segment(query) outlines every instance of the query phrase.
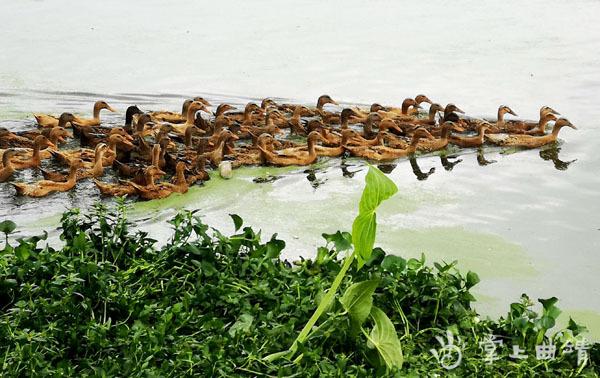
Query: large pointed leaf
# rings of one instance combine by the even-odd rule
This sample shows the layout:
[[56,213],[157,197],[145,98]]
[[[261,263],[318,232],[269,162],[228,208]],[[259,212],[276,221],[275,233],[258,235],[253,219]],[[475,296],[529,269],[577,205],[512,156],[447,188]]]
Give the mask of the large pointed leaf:
[[359,214],[370,212],[374,212],[381,203],[395,194],[398,190],[398,189],[394,182],[390,179],[378,169],[376,167],[370,166],[365,181],[367,182],[359,204]]
[[376,230],[376,209],[383,201],[389,198],[397,192],[398,188],[394,183],[377,168],[370,166],[366,178],[366,185],[359,204],[359,213],[353,223],[352,232],[352,240],[358,263],[359,270],[370,257],[374,245]]
[[354,220],[352,228],[352,236],[355,254],[358,261],[359,270],[370,257],[374,246],[376,231],[376,214],[372,212],[365,214],[359,214]]
[[373,300],[373,295],[379,283],[378,278],[373,280],[365,281],[353,284],[346,291],[340,300],[344,308],[348,313],[353,323],[358,326],[362,325],[369,315],[371,311]]
[[394,367],[401,368],[403,363],[403,357],[400,342],[393,324],[384,312],[380,309],[374,306],[371,308],[371,315],[375,323],[375,325],[370,334],[369,340],[379,353],[389,369]]

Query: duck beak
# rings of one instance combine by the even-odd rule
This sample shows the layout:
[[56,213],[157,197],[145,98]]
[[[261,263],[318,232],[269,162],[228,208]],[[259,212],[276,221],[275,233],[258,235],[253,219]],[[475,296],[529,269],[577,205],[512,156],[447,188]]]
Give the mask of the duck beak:
[[576,126],[572,124],[568,124],[567,126],[571,127],[573,129],[577,130],[577,127]]
[[465,131],[465,127],[464,129],[463,127],[459,125],[455,125],[453,128],[454,131],[460,132],[464,132]]
[[52,142],[51,141],[47,141],[47,146],[53,149],[57,149],[57,146]]
[[456,108],[455,112],[457,113],[464,114],[466,113],[462,110],[458,108]]
[[517,116],[517,115],[513,110],[509,108],[508,111],[508,113],[512,115]]
[[110,111],[111,112],[116,112],[118,111],[109,105],[107,105],[106,109]]
[[340,104],[336,101],[332,99],[330,102],[330,103],[335,105],[339,105]]

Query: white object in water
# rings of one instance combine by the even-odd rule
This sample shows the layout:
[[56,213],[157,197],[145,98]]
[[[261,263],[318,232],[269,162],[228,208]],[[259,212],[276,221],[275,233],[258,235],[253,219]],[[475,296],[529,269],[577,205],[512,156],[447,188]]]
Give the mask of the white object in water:
[[230,161],[224,161],[219,164],[219,172],[221,177],[226,179],[230,179],[233,175],[232,169],[232,165]]

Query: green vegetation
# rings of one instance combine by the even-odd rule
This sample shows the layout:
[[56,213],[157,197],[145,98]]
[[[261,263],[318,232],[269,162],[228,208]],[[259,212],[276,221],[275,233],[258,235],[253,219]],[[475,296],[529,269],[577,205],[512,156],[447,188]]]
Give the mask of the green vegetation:
[[[122,201],[113,210],[98,204],[90,215],[73,210],[63,214],[61,238],[65,245],[60,250],[40,245],[47,235],[24,238],[10,244],[8,236],[16,227],[11,221],[0,222],[0,231],[7,235],[0,257],[0,362],[3,376],[37,375],[150,376],[406,376],[454,375],[459,376],[548,376],[597,375],[600,362],[600,344],[592,344],[578,366],[576,349],[582,350],[581,326],[571,320],[567,328],[551,332],[559,313],[555,298],[540,300],[542,311],[537,313],[527,295],[511,305],[507,315],[497,320],[481,319],[470,304],[475,300],[469,290],[480,281],[475,272],[459,273],[455,268],[456,262],[425,265],[425,257],[407,260],[374,247],[377,206],[396,191],[379,171],[371,167],[352,233],[324,234],[325,246],[318,248],[315,260],[301,260],[292,264],[279,258],[286,244],[275,235],[265,241],[237,215],[231,215],[236,231],[229,237],[203,223],[197,212],[181,212],[170,221],[175,231],[170,241],[160,249],[145,231],[131,231]],[[450,341],[462,352],[460,365],[448,371],[439,363],[450,364],[456,355],[446,354],[439,341]],[[537,360],[535,346],[551,343],[557,348],[554,360]],[[491,334],[504,343],[493,343],[496,361],[487,362]],[[510,358],[515,344],[524,359]]]

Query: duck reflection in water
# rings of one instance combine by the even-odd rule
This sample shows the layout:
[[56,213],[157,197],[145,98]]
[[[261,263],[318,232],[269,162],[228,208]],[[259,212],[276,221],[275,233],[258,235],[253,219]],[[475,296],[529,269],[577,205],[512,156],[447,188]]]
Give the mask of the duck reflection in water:
[[419,181],[427,180],[429,176],[435,172],[435,167],[430,168],[428,172],[426,173],[421,170],[414,155],[411,155],[409,159],[410,164],[413,172]]
[[327,178],[323,179],[317,178],[316,174],[316,170],[312,169],[308,169],[303,172],[307,174],[306,178],[307,178],[313,188],[316,189],[327,181]]
[[397,164],[379,164],[377,167],[379,170],[386,174],[390,174],[397,166]]
[[[445,154],[441,154],[440,157],[441,163],[443,167],[444,167],[446,171],[452,171],[454,167],[458,164],[464,160],[460,159],[457,159],[457,157],[455,156],[446,156]],[[458,160],[453,161],[448,160],[451,159],[456,159]]]
[[484,149],[483,147],[479,147],[477,153],[477,161],[480,166],[485,166],[498,162],[495,160],[487,160],[484,155]]
[[347,164],[346,158],[342,158],[341,162],[340,167],[342,171],[343,176],[348,178],[352,178],[358,170],[352,171],[347,168],[351,167],[355,165]]
[[559,158],[559,154],[562,148],[556,143],[554,143],[545,148],[539,151],[539,155],[542,159],[547,161],[550,160],[553,162],[555,168],[562,171],[567,170],[571,164],[578,159],[574,159],[570,161],[564,161]]

